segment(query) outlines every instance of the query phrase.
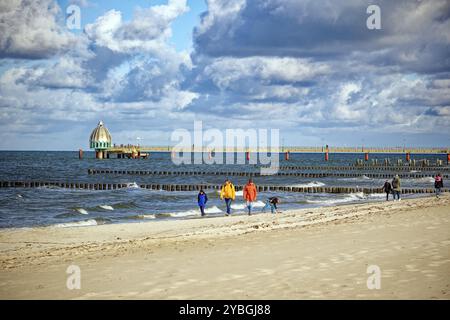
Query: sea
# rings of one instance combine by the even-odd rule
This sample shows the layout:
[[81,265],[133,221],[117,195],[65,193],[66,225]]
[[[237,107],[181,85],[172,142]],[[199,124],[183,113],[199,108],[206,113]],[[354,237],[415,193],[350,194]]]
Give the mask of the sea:
[[[93,152],[84,152],[83,160],[78,158],[78,151],[0,151],[0,181],[36,181],[86,183],[127,183],[127,188],[112,190],[82,190],[53,187],[25,188],[0,188],[0,228],[54,227],[95,226],[104,224],[200,218],[200,213],[197,204],[197,191],[169,191],[142,189],[138,184],[222,184],[226,178],[230,178],[235,185],[244,185],[248,178],[244,176],[200,175],[173,175],[167,176],[98,174],[89,176],[88,169],[168,171],[249,171],[258,169],[260,164],[174,164],[169,152],[151,153],[149,159],[118,159],[113,155],[108,159],[96,160]],[[280,211],[354,203],[385,201],[385,195],[356,193],[340,194],[280,192],[260,192],[254,207],[254,214],[260,214],[265,201],[269,197],[276,196],[280,198]],[[255,184],[305,187],[312,186],[381,187],[386,179],[373,179],[366,176],[364,171],[357,171],[362,174],[351,178],[302,178],[294,176],[260,176],[253,179]],[[284,160],[284,154],[279,155],[280,166],[344,166],[354,164],[357,159],[363,159],[364,154],[330,154],[330,160],[325,163],[323,154],[311,153],[291,153],[289,160]],[[226,204],[220,200],[217,190],[207,190],[208,200],[206,211],[208,217],[224,216]],[[433,188],[433,172],[426,172],[429,177],[410,179],[402,179],[402,187]],[[232,206],[233,214],[245,214],[245,204],[240,190]],[[404,155],[386,154],[371,154],[370,159],[377,159],[380,163],[387,159],[394,163],[399,159],[404,159]],[[427,159],[434,163],[436,159],[447,161],[445,155],[413,154],[412,159],[420,160]],[[418,195],[403,195],[403,197],[413,197]]]

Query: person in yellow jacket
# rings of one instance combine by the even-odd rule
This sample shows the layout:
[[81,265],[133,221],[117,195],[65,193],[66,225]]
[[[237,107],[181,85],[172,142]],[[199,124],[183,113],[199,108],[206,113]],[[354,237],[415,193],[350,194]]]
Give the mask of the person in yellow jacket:
[[220,196],[221,200],[225,199],[226,207],[226,214],[227,216],[231,214],[231,202],[236,199],[235,198],[235,188],[234,186],[229,179],[227,179],[221,189]]

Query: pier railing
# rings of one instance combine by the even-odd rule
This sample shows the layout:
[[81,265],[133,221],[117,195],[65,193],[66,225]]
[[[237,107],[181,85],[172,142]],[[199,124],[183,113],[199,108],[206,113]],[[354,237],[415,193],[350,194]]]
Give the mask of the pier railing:
[[[427,148],[407,147],[391,147],[387,148],[381,147],[327,147],[308,147],[296,146],[264,147],[255,148],[253,147],[226,147],[218,149],[213,149],[205,147],[197,147],[185,147],[184,151],[195,152],[249,152],[275,152],[282,153],[286,152],[297,153],[323,153],[328,151],[330,153],[371,153],[400,154],[404,153],[425,154],[446,154],[450,153],[450,147]],[[122,153],[145,152],[170,152],[174,151],[174,146],[149,146],[127,145],[115,145],[106,150],[110,153]]]

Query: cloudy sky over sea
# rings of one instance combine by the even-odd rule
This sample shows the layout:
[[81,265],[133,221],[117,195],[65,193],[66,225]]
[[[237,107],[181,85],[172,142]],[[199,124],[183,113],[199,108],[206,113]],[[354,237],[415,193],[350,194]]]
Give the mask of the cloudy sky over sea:
[[[164,145],[169,143],[171,132],[178,128],[193,129],[193,120],[202,120],[204,128],[278,128],[285,144],[295,145],[380,146],[448,146],[450,139],[450,2],[446,0],[260,0],[231,0],[108,1],[0,0],[0,149],[44,149],[71,150],[88,147],[89,133],[101,119],[111,131],[114,143],[139,143],[149,145]],[[370,3],[380,7],[381,29],[368,29],[366,23]],[[74,4],[80,8],[80,29],[68,28],[66,8]]]

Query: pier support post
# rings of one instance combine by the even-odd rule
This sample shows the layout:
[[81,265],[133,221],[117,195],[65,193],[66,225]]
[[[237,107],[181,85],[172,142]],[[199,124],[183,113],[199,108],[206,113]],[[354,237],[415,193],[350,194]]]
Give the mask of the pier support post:
[[103,151],[99,150],[96,150],[96,159],[103,159]]
[[79,159],[82,160],[83,156],[83,150],[81,149],[79,149]]

